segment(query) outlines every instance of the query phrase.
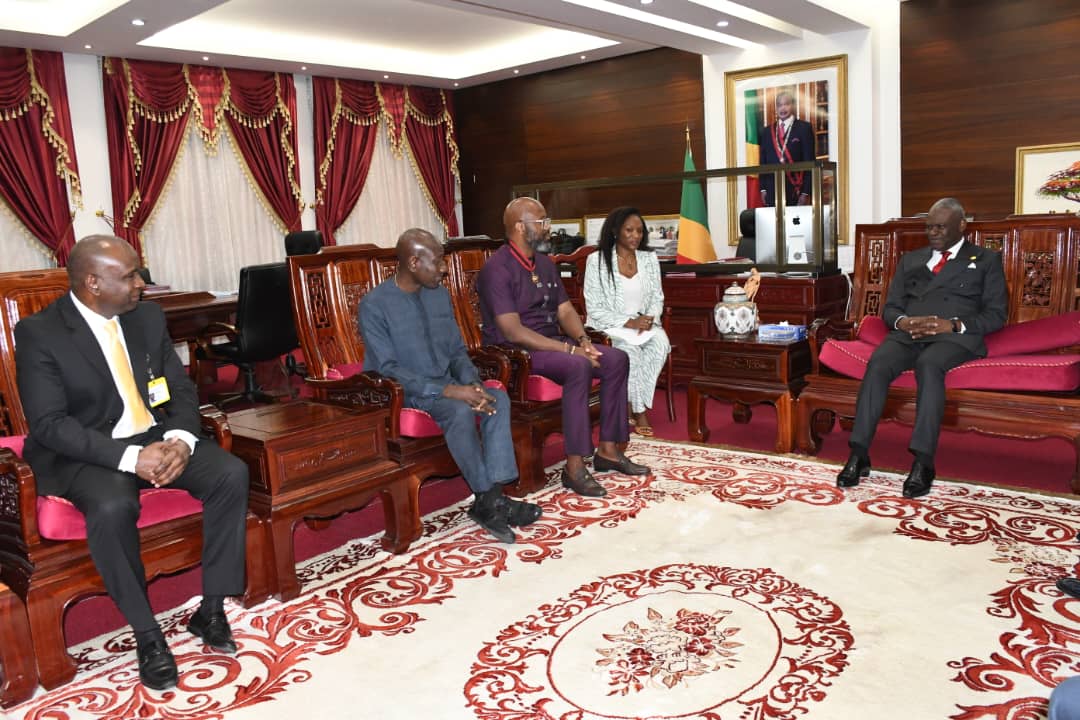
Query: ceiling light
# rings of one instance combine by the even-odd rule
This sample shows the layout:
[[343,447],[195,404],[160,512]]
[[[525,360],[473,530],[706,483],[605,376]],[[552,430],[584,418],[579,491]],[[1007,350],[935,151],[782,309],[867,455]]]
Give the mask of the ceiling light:
[[305,65],[300,66],[300,68],[303,71],[307,70],[307,66]]
[[640,0],[641,4],[646,5],[650,4],[654,1],[652,0]]
[[388,79],[391,77],[387,74],[384,74],[383,77],[383,79]]
[[454,82],[453,85],[455,87],[459,87],[459,83],[458,82]]
[[514,69],[513,72],[515,74],[519,74],[519,70],[518,69]]
[[728,27],[730,22],[725,20],[721,20],[716,23],[717,27]]
[[209,56],[204,56],[206,55],[202,56],[202,60],[205,61],[209,61]]
[[92,49],[92,45],[90,44],[85,44],[84,47],[84,49]]
[[138,18],[131,20],[131,24],[135,26],[139,26],[140,27],[145,25],[145,24],[144,20]]
[[586,55],[582,55],[581,54],[580,59],[584,60],[588,57]]

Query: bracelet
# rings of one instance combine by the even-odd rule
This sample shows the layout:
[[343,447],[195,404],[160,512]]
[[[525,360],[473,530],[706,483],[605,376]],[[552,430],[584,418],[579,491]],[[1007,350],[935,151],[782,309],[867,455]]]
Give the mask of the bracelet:
[[591,342],[591,338],[587,335],[583,335],[579,337],[577,339],[578,343]]
[[564,347],[567,354],[572,354],[572,347],[568,344],[570,343],[564,343]]

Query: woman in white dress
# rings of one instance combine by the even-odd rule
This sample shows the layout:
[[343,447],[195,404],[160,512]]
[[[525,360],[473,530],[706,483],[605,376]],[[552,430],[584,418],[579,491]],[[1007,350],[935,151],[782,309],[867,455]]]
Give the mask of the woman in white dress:
[[671,348],[668,338],[660,324],[664,301],[659,264],[656,254],[648,249],[648,232],[641,214],[635,207],[619,207],[610,213],[602,226],[597,250],[587,258],[584,282],[584,296],[587,313],[587,325],[603,332],[611,337],[613,345],[629,354],[628,399],[632,421],[638,434],[648,436],[654,434],[646,411],[651,407],[658,377]]

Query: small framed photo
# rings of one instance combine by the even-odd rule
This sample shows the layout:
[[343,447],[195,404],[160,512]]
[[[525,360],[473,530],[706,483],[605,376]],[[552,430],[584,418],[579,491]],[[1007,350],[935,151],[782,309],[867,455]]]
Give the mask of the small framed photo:
[[650,247],[660,249],[669,242],[678,240],[679,214],[668,214],[666,215],[647,215],[643,216],[648,232]]
[[1020,214],[1062,212],[1080,213],[1080,142],[1018,147],[1016,151],[1015,213]]
[[564,231],[566,235],[572,236],[583,235],[583,219],[551,219],[550,231],[552,235],[556,234],[560,231]]
[[606,214],[599,214],[595,215],[588,215],[584,216],[583,221],[585,232],[585,241],[587,245],[594,245],[598,244],[600,233],[607,216]]

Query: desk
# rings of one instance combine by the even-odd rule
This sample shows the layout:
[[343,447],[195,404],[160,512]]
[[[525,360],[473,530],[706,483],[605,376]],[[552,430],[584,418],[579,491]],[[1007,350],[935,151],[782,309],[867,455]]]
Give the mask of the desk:
[[795,426],[794,402],[805,383],[804,376],[810,371],[811,361],[808,341],[802,340],[782,343],[758,341],[756,333],[744,339],[718,337],[697,339],[698,361],[703,374],[692,379],[688,387],[688,433],[691,440],[702,442],[708,441],[709,431],[705,423],[705,398],[710,397],[728,400],[734,404],[733,416],[737,423],[749,422],[751,414],[748,405],[762,403],[775,405],[777,416],[777,438],[775,448],[777,452],[792,452],[794,448]]
[[307,517],[327,518],[363,506],[376,495],[381,496],[386,527],[381,546],[392,552],[404,552],[421,533],[418,499],[419,479],[388,458],[386,438],[386,410],[378,407],[358,409],[303,401],[257,407],[228,415],[233,435],[232,452],[247,463],[250,473],[249,509],[263,521],[272,545],[272,585],[283,601],[296,597],[301,589],[296,578],[293,535],[296,523]]
[[204,291],[191,292],[173,292],[145,295],[143,299],[159,303],[164,311],[170,336],[177,343],[183,342],[191,345],[200,332],[212,322],[233,323],[237,306],[237,295],[219,297]]

